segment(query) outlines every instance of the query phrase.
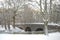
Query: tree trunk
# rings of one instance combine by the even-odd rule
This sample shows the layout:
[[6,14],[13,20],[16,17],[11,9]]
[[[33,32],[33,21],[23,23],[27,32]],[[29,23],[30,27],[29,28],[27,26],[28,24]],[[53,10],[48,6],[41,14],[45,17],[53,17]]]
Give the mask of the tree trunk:
[[44,20],[44,28],[45,26],[44,30],[46,35],[48,35],[48,27],[47,29],[48,25],[48,18],[47,7],[47,0],[45,0],[45,8],[44,12],[45,14],[43,20],[44,18],[43,22]]
[[5,21],[4,24],[6,31],[7,29],[6,24],[6,20],[3,21]]
[[10,21],[8,21],[8,30],[10,30]]
[[13,16],[13,28],[15,28],[15,16]]
[[1,21],[1,25],[3,29],[3,21]]
[[50,16],[50,21],[51,23],[52,13],[52,0],[50,0],[50,8],[49,12]]
[[47,29],[48,25],[48,21],[44,21],[44,29],[45,35],[48,35],[48,27]]

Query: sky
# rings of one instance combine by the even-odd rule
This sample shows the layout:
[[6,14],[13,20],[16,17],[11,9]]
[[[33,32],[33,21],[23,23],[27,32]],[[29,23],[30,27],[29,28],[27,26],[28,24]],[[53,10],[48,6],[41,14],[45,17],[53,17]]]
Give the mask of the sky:
[[0,0],[0,1],[4,1],[5,0]]

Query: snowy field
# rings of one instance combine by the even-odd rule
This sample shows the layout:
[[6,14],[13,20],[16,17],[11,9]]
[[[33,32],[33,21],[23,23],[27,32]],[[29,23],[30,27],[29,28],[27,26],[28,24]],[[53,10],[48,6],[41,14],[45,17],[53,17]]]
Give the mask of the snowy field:
[[56,33],[49,33],[48,35],[40,34],[34,35],[36,34],[28,34],[30,35],[26,34],[0,34],[0,40],[60,40],[60,33],[58,32],[54,32]]

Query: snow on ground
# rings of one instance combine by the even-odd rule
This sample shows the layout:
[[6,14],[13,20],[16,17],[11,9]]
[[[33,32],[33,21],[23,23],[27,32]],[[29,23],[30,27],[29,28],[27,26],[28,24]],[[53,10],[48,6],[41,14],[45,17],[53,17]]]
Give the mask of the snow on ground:
[[7,32],[11,33],[16,32],[25,32],[25,31],[17,27],[15,27],[15,30],[11,24],[10,26],[10,30],[7,29],[7,31],[4,26],[3,28],[0,24],[0,32],[4,32],[2,33]]
[[50,33],[47,37],[48,40],[60,40],[60,33],[58,32],[54,33]]
[[28,34],[30,35],[26,34],[25,35],[23,34],[0,34],[0,40],[60,40],[60,33],[58,32],[54,32],[56,33],[49,33],[49,35],[40,34],[34,35],[36,34]]
[[[48,35],[40,34],[34,35],[36,34],[28,34],[30,35],[26,34],[0,34],[0,40],[60,40],[60,32],[55,32],[53,33],[49,33]],[[12,31],[11,32],[22,32],[25,31],[16,27],[14,30],[12,26],[10,26]],[[11,31],[6,30],[5,29],[4,27],[2,28],[0,24],[0,31],[1,31],[5,30],[5,33],[6,32],[10,32]]]
[[2,28],[0,24],[0,31],[6,30],[4,29],[6,28]]

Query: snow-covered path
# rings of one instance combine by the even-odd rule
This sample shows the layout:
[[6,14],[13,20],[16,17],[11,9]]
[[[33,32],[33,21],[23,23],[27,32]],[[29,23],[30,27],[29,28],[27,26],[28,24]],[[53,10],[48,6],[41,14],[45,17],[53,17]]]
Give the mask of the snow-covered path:
[[56,33],[49,33],[49,35],[40,34],[34,35],[36,34],[28,34],[30,35],[26,34],[0,34],[0,40],[60,40],[60,33],[58,32],[54,32]]

